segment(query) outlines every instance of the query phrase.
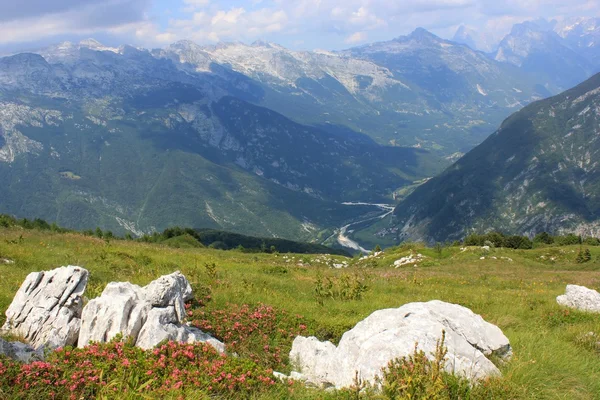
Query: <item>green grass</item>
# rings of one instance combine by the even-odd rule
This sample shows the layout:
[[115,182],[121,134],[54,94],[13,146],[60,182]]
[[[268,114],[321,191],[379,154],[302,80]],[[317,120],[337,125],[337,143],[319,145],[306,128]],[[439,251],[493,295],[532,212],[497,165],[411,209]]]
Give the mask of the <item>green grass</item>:
[[[9,228],[0,230],[0,258],[13,260],[14,264],[0,264],[0,312],[5,311],[28,272],[51,269],[67,264],[83,266],[92,273],[86,295],[91,298],[99,295],[108,281],[128,281],[144,285],[160,275],[179,269],[187,276],[194,288],[209,287],[213,298],[206,311],[227,309],[229,304],[267,304],[305,318],[308,330],[323,339],[339,340],[342,333],[377,309],[400,306],[409,302],[438,299],[463,305],[482,315],[486,320],[499,326],[510,340],[515,354],[511,362],[500,367],[503,373],[502,384],[515,389],[522,399],[600,399],[600,348],[589,331],[600,337],[600,316],[565,310],[556,304],[555,298],[564,292],[566,283],[579,284],[596,289],[600,287],[600,248],[591,247],[592,261],[581,265],[574,262],[579,246],[516,250],[494,249],[487,253],[478,248],[443,248],[441,252],[415,245],[387,249],[381,258],[360,261],[336,256],[247,253],[200,248],[176,248],[121,240],[106,241],[77,234],[63,234]],[[340,281],[343,274],[360,275],[367,287],[360,299],[322,298],[318,302],[314,294],[318,275]],[[351,398],[341,393],[326,394],[317,390],[297,388],[293,393],[278,387],[265,394],[257,394],[257,398]],[[392,267],[393,261],[416,250],[427,257],[418,266]],[[339,260],[350,261],[347,269],[332,269],[329,265]],[[206,263],[216,265],[216,275],[209,276]]]

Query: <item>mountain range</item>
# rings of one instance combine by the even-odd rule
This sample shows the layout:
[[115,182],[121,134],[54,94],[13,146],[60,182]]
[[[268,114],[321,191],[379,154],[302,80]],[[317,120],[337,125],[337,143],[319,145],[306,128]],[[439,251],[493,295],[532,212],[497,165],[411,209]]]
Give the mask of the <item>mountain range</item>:
[[52,49],[54,55],[46,55],[52,64],[39,54],[20,54],[0,59],[0,184],[3,188],[1,211],[22,216],[37,216],[75,228],[101,227],[119,232],[129,231],[140,234],[173,225],[220,228],[266,236],[314,238],[325,228],[338,225],[365,212],[365,207],[342,206],[343,201],[382,201],[398,187],[424,177],[438,168],[426,151],[413,148],[383,147],[365,135],[343,136],[312,126],[300,125],[271,110],[244,101],[255,95],[255,82],[242,76],[224,77],[218,73],[188,73],[169,60],[152,56],[149,52],[125,46],[118,51],[90,48],[89,43],[63,46]]
[[[293,51],[272,43],[223,43],[209,47],[182,40],[163,49],[146,50],[129,46],[109,47],[91,39],[77,43],[66,42],[37,51],[0,58],[0,186],[4,189],[0,211],[21,217],[34,216],[72,228],[85,229],[97,226],[120,233],[129,232],[140,235],[175,225],[228,230],[245,234],[321,241],[331,236],[335,229],[359,221],[372,221],[383,204],[401,198],[477,145],[507,116],[532,102],[554,94],[572,80],[587,78],[593,71],[594,50],[584,55],[553,51],[554,41],[538,40],[545,52],[556,57],[557,73],[540,74],[531,55],[518,52],[521,41],[531,40],[532,27],[513,28],[515,40],[507,37],[502,43],[513,43],[511,57],[501,58],[438,37],[423,29],[395,39],[336,52],[318,51]],[[573,30],[563,26],[562,44]]]
[[416,146],[447,155],[466,150],[481,142],[504,117],[526,104],[550,94],[548,90],[531,82],[531,78],[514,67],[497,62],[465,46],[444,40],[422,29],[418,29],[410,35],[383,42],[339,52],[296,52],[271,43],[259,42],[249,45],[238,43],[226,43],[213,46],[200,46],[188,41],[179,42],[152,53],[155,57],[172,60],[178,68],[190,73],[218,72],[230,79],[233,72],[252,79],[260,88],[252,102],[276,111],[300,123],[316,126],[333,133],[363,133],[382,145]]

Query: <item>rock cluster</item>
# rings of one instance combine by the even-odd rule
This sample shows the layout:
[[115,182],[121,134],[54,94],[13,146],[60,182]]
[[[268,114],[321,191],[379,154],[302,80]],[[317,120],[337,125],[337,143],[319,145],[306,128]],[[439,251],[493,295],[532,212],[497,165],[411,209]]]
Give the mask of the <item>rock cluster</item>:
[[395,268],[398,268],[402,266],[407,265],[415,264],[421,261],[426,257],[419,253],[420,254],[413,255],[412,253],[409,255],[401,258],[395,261],[394,264]]
[[563,306],[589,312],[600,313],[600,293],[596,291],[583,286],[573,285],[567,285],[565,294],[557,297],[557,303]]
[[7,321],[2,328],[2,333],[22,337],[29,345],[17,342],[0,341],[0,353],[22,361],[28,361],[34,357],[42,358],[44,349],[75,345],[82,347],[92,342],[107,342],[119,334],[131,338],[140,348],[149,349],[166,340],[185,342],[207,342],[220,352],[226,351],[224,344],[200,330],[185,324],[185,302],[193,298],[192,288],[186,278],[179,272],[163,276],[143,287],[126,282],[110,282],[100,297],[91,300],[84,306],[83,297],[89,274],[87,270],[73,265],[49,271],[32,273],[28,275],[6,312]]
[[183,323],[185,316],[184,302],[193,299],[192,290],[186,278],[179,271],[169,275],[163,276],[144,287],[137,286],[127,282],[109,283],[100,297],[90,301],[83,310],[81,332],[79,338],[78,346],[83,347],[92,341],[99,342],[108,341],[120,333],[134,340],[137,346],[148,350],[164,340],[184,342],[207,342],[220,352],[224,352],[224,344],[204,332]]
[[445,332],[445,345],[448,351],[446,368],[451,372],[456,373],[471,379],[479,379],[487,376],[500,374],[499,369],[486,357],[493,355],[507,360],[512,354],[509,341],[499,328],[487,322],[467,308],[457,305],[434,300],[426,303],[410,303],[396,309],[387,309],[376,311],[343,335],[337,347],[329,342],[322,342],[314,337],[297,337],[294,341],[289,358],[299,372],[294,376],[318,386],[350,387],[354,382],[357,374],[362,381],[374,383],[376,378],[391,360],[411,355],[416,345],[429,356],[434,352],[443,332]]
[[369,259],[376,258],[384,254],[384,252],[382,251],[379,251],[363,256],[359,258],[359,261],[367,260]]

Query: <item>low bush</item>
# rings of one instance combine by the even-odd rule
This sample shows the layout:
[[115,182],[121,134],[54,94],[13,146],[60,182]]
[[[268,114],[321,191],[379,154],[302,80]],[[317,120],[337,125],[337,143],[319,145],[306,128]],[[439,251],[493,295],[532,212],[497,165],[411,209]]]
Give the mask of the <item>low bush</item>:
[[4,392],[0,394],[1,398],[28,399],[75,399],[105,397],[119,398],[126,395],[138,395],[143,398],[145,393],[151,393],[156,396],[178,393],[184,394],[188,391],[214,396],[245,398],[265,391],[276,383],[272,378],[272,371],[259,366],[251,360],[221,355],[211,345],[198,343],[191,344],[165,343],[152,350],[145,351],[126,341],[117,338],[107,344],[92,344],[82,349],[66,347],[49,354],[46,360],[23,365],[8,359],[0,359],[0,387]]
[[188,306],[188,316],[193,325],[204,331],[210,333],[227,344],[228,351],[250,359],[264,367],[281,370],[286,368],[289,353],[293,339],[298,335],[306,334],[307,327],[303,318],[298,315],[294,316],[265,304],[259,304],[253,307],[246,305],[228,305],[226,309],[218,309],[214,310],[198,309]]

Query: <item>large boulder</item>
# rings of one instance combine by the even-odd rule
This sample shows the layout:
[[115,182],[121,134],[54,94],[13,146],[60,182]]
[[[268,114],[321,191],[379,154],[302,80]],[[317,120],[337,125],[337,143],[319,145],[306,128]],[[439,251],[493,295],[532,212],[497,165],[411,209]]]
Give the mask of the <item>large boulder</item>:
[[127,282],[112,282],[107,285],[100,297],[90,300],[83,310],[82,315],[82,324],[78,342],[80,348],[92,341],[97,342],[108,342],[118,334],[136,339],[146,319],[148,312],[152,309],[152,305],[144,299],[145,293],[141,287]]
[[184,302],[194,298],[191,287],[185,276],[178,272],[160,277],[143,288],[128,282],[113,282],[108,284],[101,296],[90,301],[85,307],[82,314],[82,325],[78,346],[83,347],[91,342],[106,342],[120,334],[133,340],[137,346],[146,349],[152,348],[164,340],[189,343],[196,342],[207,342],[220,352],[224,352],[225,348],[224,344],[211,336],[184,323],[185,317],[185,311]]
[[43,348],[35,349],[29,345],[24,343],[18,342],[9,342],[4,340],[0,337],[0,355],[5,356],[24,363],[29,363],[33,361],[39,360],[43,360],[44,356]]
[[54,348],[77,344],[81,322],[80,318],[83,306],[83,293],[86,287],[89,275],[87,270],[76,266],[67,266],[48,271],[30,273],[24,281],[6,312],[7,319],[1,330],[5,333],[21,337],[35,348],[45,347]]
[[596,291],[583,286],[573,285],[567,285],[565,294],[557,297],[557,303],[563,306],[589,312],[600,313],[600,293]]
[[449,372],[456,373],[472,380],[500,374],[499,369],[486,357],[493,354],[501,358],[507,359],[512,355],[509,341],[499,328],[483,320],[481,316],[462,306],[434,300],[426,303],[410,303],[396,309],[387,309],[376,311],[343,335],[337,347],[328,342],[321,342],[313,337],[307,338],[299,336],[294,340],[290,354],[290,360],[299,372],[302,379],[319,386],[349,387],[355,382],[356,374],[364,382],[375,383],[375,376],[381,376],[382,371],[391,360],[408,356],[413,353],[415,345],[429,356],[434,352],[443,332],[445,332],[445,345],[448,349],[446,367]]

